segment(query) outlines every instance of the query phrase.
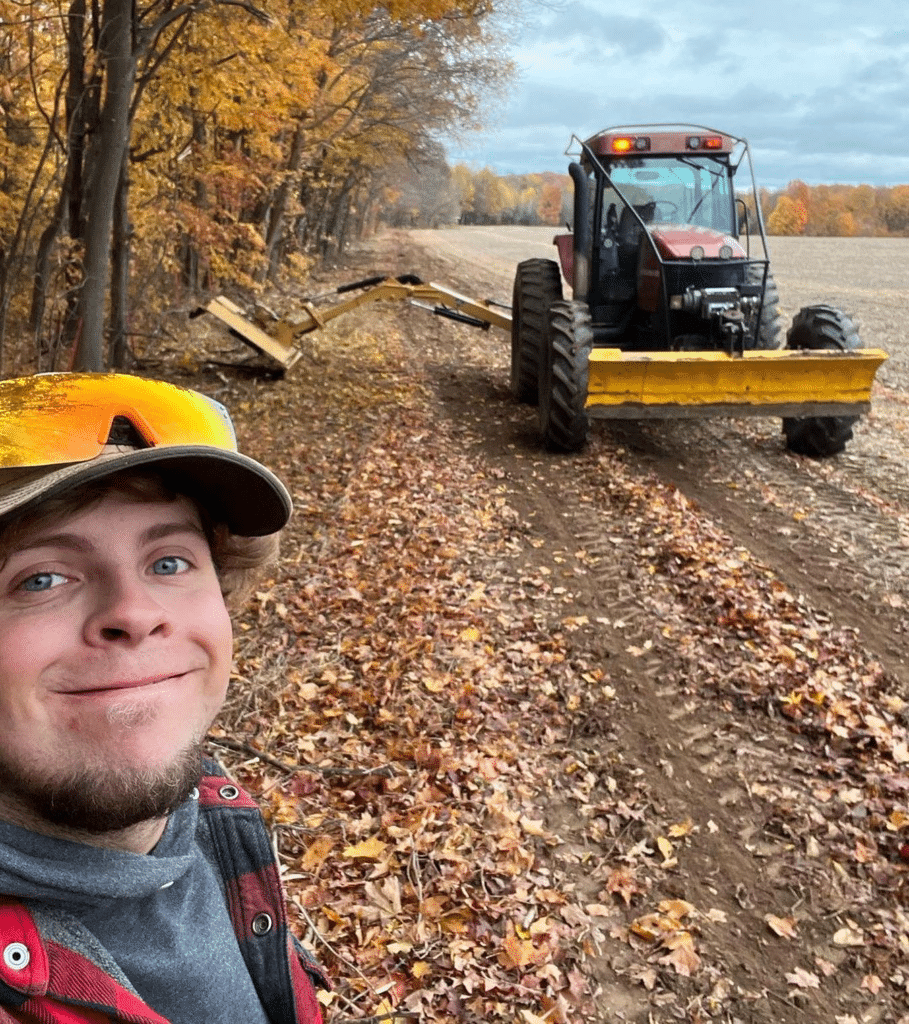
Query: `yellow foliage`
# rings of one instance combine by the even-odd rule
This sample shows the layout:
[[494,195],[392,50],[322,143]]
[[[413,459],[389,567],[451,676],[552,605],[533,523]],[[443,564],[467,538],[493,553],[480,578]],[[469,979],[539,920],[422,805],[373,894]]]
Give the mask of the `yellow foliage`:
[[807,211],[802,200],[795,200],[784,194],[779,199],[767,222],[768,233],[772,235],[800,235],[804,232],[808,219]]

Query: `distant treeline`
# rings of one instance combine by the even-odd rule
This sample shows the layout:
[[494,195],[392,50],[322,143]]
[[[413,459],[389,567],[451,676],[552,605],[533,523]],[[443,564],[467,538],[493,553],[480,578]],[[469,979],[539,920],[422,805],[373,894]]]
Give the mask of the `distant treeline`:
[[778,192],[761,191],[760,200],[768,233],[776,235],[839,236],[909,236],[909,185],[878,187],[867,185],[809,185],[797,179]]
[[[462,163],[450,168],[440,161],[431,168],[412,168],[400,183],[393,198],[382,212],[382,219],[395,226],[436,227],[447,224],[480,224],[558,225],[572,220],[572,184],[568,175],[551,173],[500,176],[488,168],[473,170]],[[845,236],[909,236],[909,185],[875,187],[868,185],[809,185],[796,179],[781,190],[760,189],[761,212],[769,235]],[[750,208],[751,229],[755,223],[753,198],[743,197]]]
[[396,182],[394,191],[380,215],[387,224],[402,227],[435,227],[454,224],[481,224],[557,225],[565,220],[565,204],[571,205],[571,185],[569,176],[552,173],[500,176],[487,167],[476,172],[462,163],[449,168],[446,164],[434,163],[408,167]]

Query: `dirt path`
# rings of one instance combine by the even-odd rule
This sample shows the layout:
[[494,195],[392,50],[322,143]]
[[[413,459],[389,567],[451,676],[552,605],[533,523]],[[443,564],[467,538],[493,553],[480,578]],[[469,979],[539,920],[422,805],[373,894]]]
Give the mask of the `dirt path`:
[[[783,455],[777,421],[710,421],[699,424],[651,423],[615,426],[597,424],[597,443],[621,444],[634,451],[638,464],[679,487],[687,497],[705,508],[735,538],[844,625],[853,625],[902,682],[902,692],[909,697],[904,609],[909,603],[909,461],[905,458],[909,376],[909,290],[900,273],[909,255],[909,239],[801,239],[773,238],[773,267],[782,298],[781,310],[787,322],[801,305],[828,300],[846,310],[860,327],[865,345],[883,347],[891,356],[880,373],[872,414],[857,430],[857,437],[840,459],[817,464]],[[508,296],[515,258],[552,257],[551,229],[503,229],[481,228],[464,231],[411,233],[410,239],[441,260],[440,272],[454,275],[459,286],[499,297]]]
[[[340,978],[335,1021],[391,1012],[376,993],[398,993],[393,1005],[434,1022],[742,1022],[746,1024],[909,1024],[907,669],[904,654],[909,492],[902,448],[902,354],[897,351],[871,421],[847,455],[822,466],[786,456],[773,425],[729,422],[598,429],[584,453],[566,459],[540,447],[532,413],[509,398],[505,341],[409,308],[375,309],[315,337],[293,376],[271,383],[204,367],[199,371],[236,412],[243,442],[287,477],[298,507],[280,575],[262,592],[241,634],[236,702],[224,725],[228,734],[287,762],[317,760],[342,773],[338,781],[267,777],[248,760],[239,771],[273,809],[301,934]],[[452,233],[386,235],[322,274],[316,290],[379,273],[415,273],[470,294],[507,300],[511,278],[485,246],[459,258]],[[397,773],[385,784],[349,781],[342,772],[387,762]],[[896,297],[880,321],[890,347],[902,338]]]

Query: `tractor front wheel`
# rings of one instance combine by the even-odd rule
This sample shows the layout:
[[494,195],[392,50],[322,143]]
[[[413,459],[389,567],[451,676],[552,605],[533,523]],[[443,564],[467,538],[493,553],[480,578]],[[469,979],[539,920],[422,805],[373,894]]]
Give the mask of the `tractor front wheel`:
[[578,452],[586,444],[589,420],[586,410],[589,376],[589,359],[593,344],[593,333],[589,308],[586,303],[575,301],[557,301],[549,309],[549,330],[544,349],[539,398],[539,423],[544,439],[551,447],[564,452]]
[[[775,350],[780,347],[783,319],[779,312],[779,292],[772,273],[768,270],[766,278],[760,322],[757,327],[757,335],[749,348],[760,350]],[[753,284],[761,284],[764,280],[763,265],[749,264],[747,268],[747,282]]]
[[[787,334],[787,348],[807,350],[838,349],[842,351],[851,351],[862,347],[857,331],[850,318],[837,308],[827,305],[817,305],[803,308],[797,313]],[[823,458],[839,454],[853,435],[853,427],[859,416],[808,416],[804,417],[783,418],[783,427],[787,448],[794,453],[814,458]]]
[[538,404],[542,357],[546,341],[549,308],[555,302],[562,299],[562,287],[559,267],[556,261],[536,258],[518,263],[514,284],[512,311],[510,383],[512,393],[518,401],[531,405]]

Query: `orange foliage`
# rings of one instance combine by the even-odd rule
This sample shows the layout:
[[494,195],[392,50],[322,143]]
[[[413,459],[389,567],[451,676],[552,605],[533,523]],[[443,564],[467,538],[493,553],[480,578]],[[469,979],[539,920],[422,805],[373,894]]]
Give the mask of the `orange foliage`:
[[808,221],[808,213],[804,202],[799,199],[793,199],[786,195],[782,195],[779,199],[767,222],[767,229],[770,234],[795,236],[803,234]]
[[551,225],[557,225],[560,221],[560,217],[562,202],[562,191],[556,183],[549,183],[543,186],[538,207],[538,213],[541,223]]

